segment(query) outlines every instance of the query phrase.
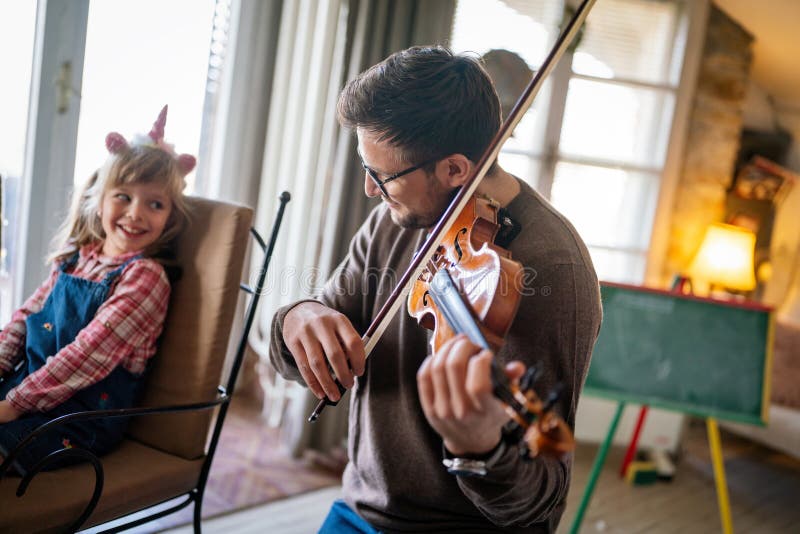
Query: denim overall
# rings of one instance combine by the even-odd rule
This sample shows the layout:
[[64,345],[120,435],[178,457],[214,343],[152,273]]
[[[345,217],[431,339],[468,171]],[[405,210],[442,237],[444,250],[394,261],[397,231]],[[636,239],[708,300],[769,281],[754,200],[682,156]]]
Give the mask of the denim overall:
[[[0,382],[0,400],[29,375],[45,365],[47,359],[75,340],[80,331],[89,324],[107,298],[114,282],[127,265],[142,256],[135,256],[105,276],[101,282],[95,282],[70,275],[66,271],[77,263],[78,253],[61,265],[59,275],[41,311],[29,316],[26,321],[26,359],[21,368]],[[15,421],[0,425],[0,454],[6,455],[28,434],[40,425],[62,415],[78,411],[132,407],[136,397],[140,377],[129,372],[118,365],[110,374],[99,382],[79,391],[64,403],[45,413],[27,413]],[[60,426],[42,435],[27,446],[15,464],[17,471],[24,472],[49,453],[65,448],[81,447],[103,455],[121,441],[128,417],[78,422]],[[45,467],[50,469],[64,465],[56,463]]]
[[333,504],[317,534],[381,534],[375,529],[347,505],[342,499],[338,499]]

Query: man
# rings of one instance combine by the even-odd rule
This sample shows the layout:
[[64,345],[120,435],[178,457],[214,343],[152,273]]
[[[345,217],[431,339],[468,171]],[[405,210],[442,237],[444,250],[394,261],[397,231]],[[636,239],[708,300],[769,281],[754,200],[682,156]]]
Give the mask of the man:
[[[341,92],[338,108],[340,123],[356,130],[359,155],[365,170],[364,189],[367,196],[383,198],[351,241],[349,252],[316,300],[306,300],[280,309],[274,317],[270,359],[283,376],[304,382],[317,397],[341,398],[329,369],[351,393],[348,462],[343,478],[344,501],[334,504],[321,532],[554,532],[563,511],[570,476],[571,458],[538,457],[527,463],[501,440],[501,428],[508,418],[492,395],[489,371],[493,356],[506,366],[512,379],[534,362],[542,371],[536,386],[543,395],[559,382],[564,388],[557,408],[571,427],[601,317],[597,279],[586,248],[571,225],[526,184],[495,165],[477,190],[500,204],[514,224],[505,234],[513,259],[522,262],[529,274],[519,311],[499,354],[479,350],[462,336],[451,340],[429,357],[427,332],[403,311],[394,318],[366,362],[360,338],[457,190],[463,184],[500,125],[500,104],[490,80],[475,58],[456,56],[443,47],[415,47],[396,53],[354,79]],[[487,471],[482,477],[450,473],[442,461],[447,457],[469,459]]]

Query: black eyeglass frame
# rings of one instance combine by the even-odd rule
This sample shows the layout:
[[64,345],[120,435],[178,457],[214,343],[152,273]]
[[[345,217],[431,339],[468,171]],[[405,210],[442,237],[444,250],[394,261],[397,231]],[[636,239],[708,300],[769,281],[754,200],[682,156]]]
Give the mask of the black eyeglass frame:
[[366,165],[359,153],[358,157],[361,165],[384,196],[389,197],[389,195],[385,188],[385,184],[411,173],[442,158],[433,158],[393,174],[387,176],[385,179],[381,180],[378,172]]

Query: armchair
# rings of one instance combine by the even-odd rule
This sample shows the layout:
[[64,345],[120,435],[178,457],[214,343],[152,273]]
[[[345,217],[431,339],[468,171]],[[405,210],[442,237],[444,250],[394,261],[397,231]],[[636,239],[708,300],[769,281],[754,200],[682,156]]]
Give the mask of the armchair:
[[[194,530],[200,532],[201,508],[205,484],[240,367],[277,232],[289,194],[283,193],[269,248],[254,230],[250,231],[266,255],[254,290],[240,281],[252,216],[251,208],[198,198],[189,198],[191,223],[178,240],[177,253],[183,276],[174,284],[169,312],[159,348],[147,376],[140,408],[71,413],[37,428],[0,466],[0,532],[72,532],[119,518],[182,496],[186,498],[175,506],[110,530],[115,532],[136,526],[194,504]],[[127,437],[116,450],[100,458],[82,449],[63,449],[51,454],[21,479],[5,474],[16,452],[38,435],[64,423],[89,418],[131,416]],[[238,347],[225,387],[219,386],[240,287],[251,295]],[[52,471],[41,471],[49,462],[69,456],[86,461]]]

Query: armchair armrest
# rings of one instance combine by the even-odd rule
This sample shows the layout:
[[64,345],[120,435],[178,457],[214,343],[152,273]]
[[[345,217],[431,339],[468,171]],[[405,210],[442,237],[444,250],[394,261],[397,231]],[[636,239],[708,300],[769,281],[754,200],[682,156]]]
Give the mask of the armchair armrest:
[[[135,417],[144,415],[205,410],[228,404],[231,398],[223,386],[218,386],[218,397],[212,401],[175,405],[76,412],[64,415],[40,425],[12,450],[0,466],[0,481],[2,479],[20,452],[41,435],[50,430],[71,422],[108,418],[125,417]],[[16,495],[21,498],[25,493],[32,479],[50,463],[61,459],[72,458],[85,461],[91,464],[95,473],[95,485],[92,496],[85,509],[74,523],[69,527],[68,532],[77,531],[91,515],[99,502],[104,483],[104,472],[102,463],[98,457],[90,451],[78,447],[55,451],[41,460],[24,475],[17,488]]]
[[0,466],[0,479],[2,479],[19,453],[30,443],[51,429],[73,422],[97,419],[125,417],[135,417],[144,415],[204,410],[213,408],[228,403],[231,398],[224,387],[218,386],[218,397],[211,401],[186,404],[151,407],[143,407],[75,412],[61,416],[39,426],[33,431],[11,451]]

